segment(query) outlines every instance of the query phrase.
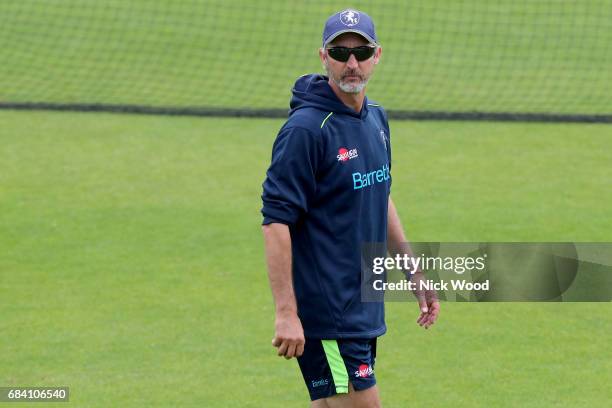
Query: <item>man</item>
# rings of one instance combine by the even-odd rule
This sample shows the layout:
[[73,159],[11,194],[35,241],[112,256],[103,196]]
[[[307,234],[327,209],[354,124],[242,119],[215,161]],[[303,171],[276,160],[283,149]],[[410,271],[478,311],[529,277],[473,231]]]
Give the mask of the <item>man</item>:
[[[382,107],[365,96],[365,87],[382,54],[371,18],[365,12],[345,10],[330,16],[324,27],[322,47],[319,54],[328,76],[312,74],[300,77],[294,85],[289,118],[279,132],[273,148],[272,161],[263,184],[263,228],[270,283],[275,303],[275,335],[272,342],[281,357],[297,358],[314,407],[380,407],[380,402],[373,372],[377,338],[386,332],[383,302],[361,302],[361,246],[366,243],[386,243],[390,253],[410,253],[395,207],[389,196],[391,184],[391,150],[387,117]],[[417,321],[425,329],[435,322],[440,307],[434,292],[418,292],[421,313]]]

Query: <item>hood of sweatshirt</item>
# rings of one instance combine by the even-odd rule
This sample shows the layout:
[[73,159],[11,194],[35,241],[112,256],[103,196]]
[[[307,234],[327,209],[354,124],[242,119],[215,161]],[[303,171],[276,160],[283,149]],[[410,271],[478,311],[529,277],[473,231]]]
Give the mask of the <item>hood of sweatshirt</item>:
[[357,112],[343,103],[335,94],[328,82],[329,77],[319,74],[309,74],[298,78],[292,90],[292,97],[290,103],[290,108],[289,115],[300,109],[308,107],[316,108],[324,111],[333,112],[337,114],[345,114],[360,119],[365,119],[368,113],[368,100],[366,96],[361,112]]

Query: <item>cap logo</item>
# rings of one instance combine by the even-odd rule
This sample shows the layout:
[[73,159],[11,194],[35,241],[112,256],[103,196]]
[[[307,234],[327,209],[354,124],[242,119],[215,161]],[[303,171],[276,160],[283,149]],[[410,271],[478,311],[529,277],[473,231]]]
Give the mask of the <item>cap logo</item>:
[[349,27],[356,26],[359,22],[359,17],[360,17],[358,12],[354,10],[349,9],[344,11],[340,14],[340,19],[343,24]]

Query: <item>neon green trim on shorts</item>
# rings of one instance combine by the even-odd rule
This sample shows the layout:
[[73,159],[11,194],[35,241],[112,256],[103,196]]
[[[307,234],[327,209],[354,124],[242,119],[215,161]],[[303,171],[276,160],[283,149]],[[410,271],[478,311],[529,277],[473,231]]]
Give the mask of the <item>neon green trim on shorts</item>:
[[336,393],[341,394],[348,393],[349,377],[347,370],[339,350],[338,345],[336,340],[322,340],[322,344],[326,355],[327,360],[331,370],[336,389]]
[[333,113],[334,112],[330,112],[325,118],[321,124],[320,128],[324,128],[323,127],[325,123],[328,119]]

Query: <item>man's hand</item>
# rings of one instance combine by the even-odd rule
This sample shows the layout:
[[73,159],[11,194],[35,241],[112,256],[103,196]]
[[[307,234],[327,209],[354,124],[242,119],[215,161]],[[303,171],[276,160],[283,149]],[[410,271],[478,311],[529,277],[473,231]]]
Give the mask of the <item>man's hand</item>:
[[419,282],[424,279],[422,272],[417,272],[412,277],[411,281],[415,282],[417,289],[413,292],[418,301],[419,308],[421,313],[416,322],[422,327],[426,329],[435,323],[440,310],[440,304],[438,300],[436,290],[422,290],[418,289],[420,286]]
[[[424,279],[422,271],[418,271],[410,277],[411,281],[416,283],[416,288],[413,292],[418,301],[419,307],[421,312],[417,322],[418,324],[426,329],[435,323],[439,313],[440,307],[435,290],[419,290],[420,285],[419,282]],[[389,252],[393,257],[396,254],[405,254],[412,257],[412,251],[409,244],[406,241],[401,223],[394,204],[389,196],[388,211],[388,231],[387,240]]]
[[278,348],[278,355],[283,356],[287,359],[291,359],[293,357],[298,357],[303,354],[305,341],[303,329],[299,318],[295,312],[287,312],[283,313],[277,313],[275,325],[275,335],[272,341],[272,345]]
[[272,345],[278,348],[278,355],[288,359],[303,355],[305,341],[303,329],[297,313],[297,304],[293,288],[292,271],[292,255],[290,231],[287,225],[279,223],[271,223],[262,227],[266,246],[266,255],[268,266],[268,274],[275,303],[276,316],[275,323],[275,335],[272,341]]

